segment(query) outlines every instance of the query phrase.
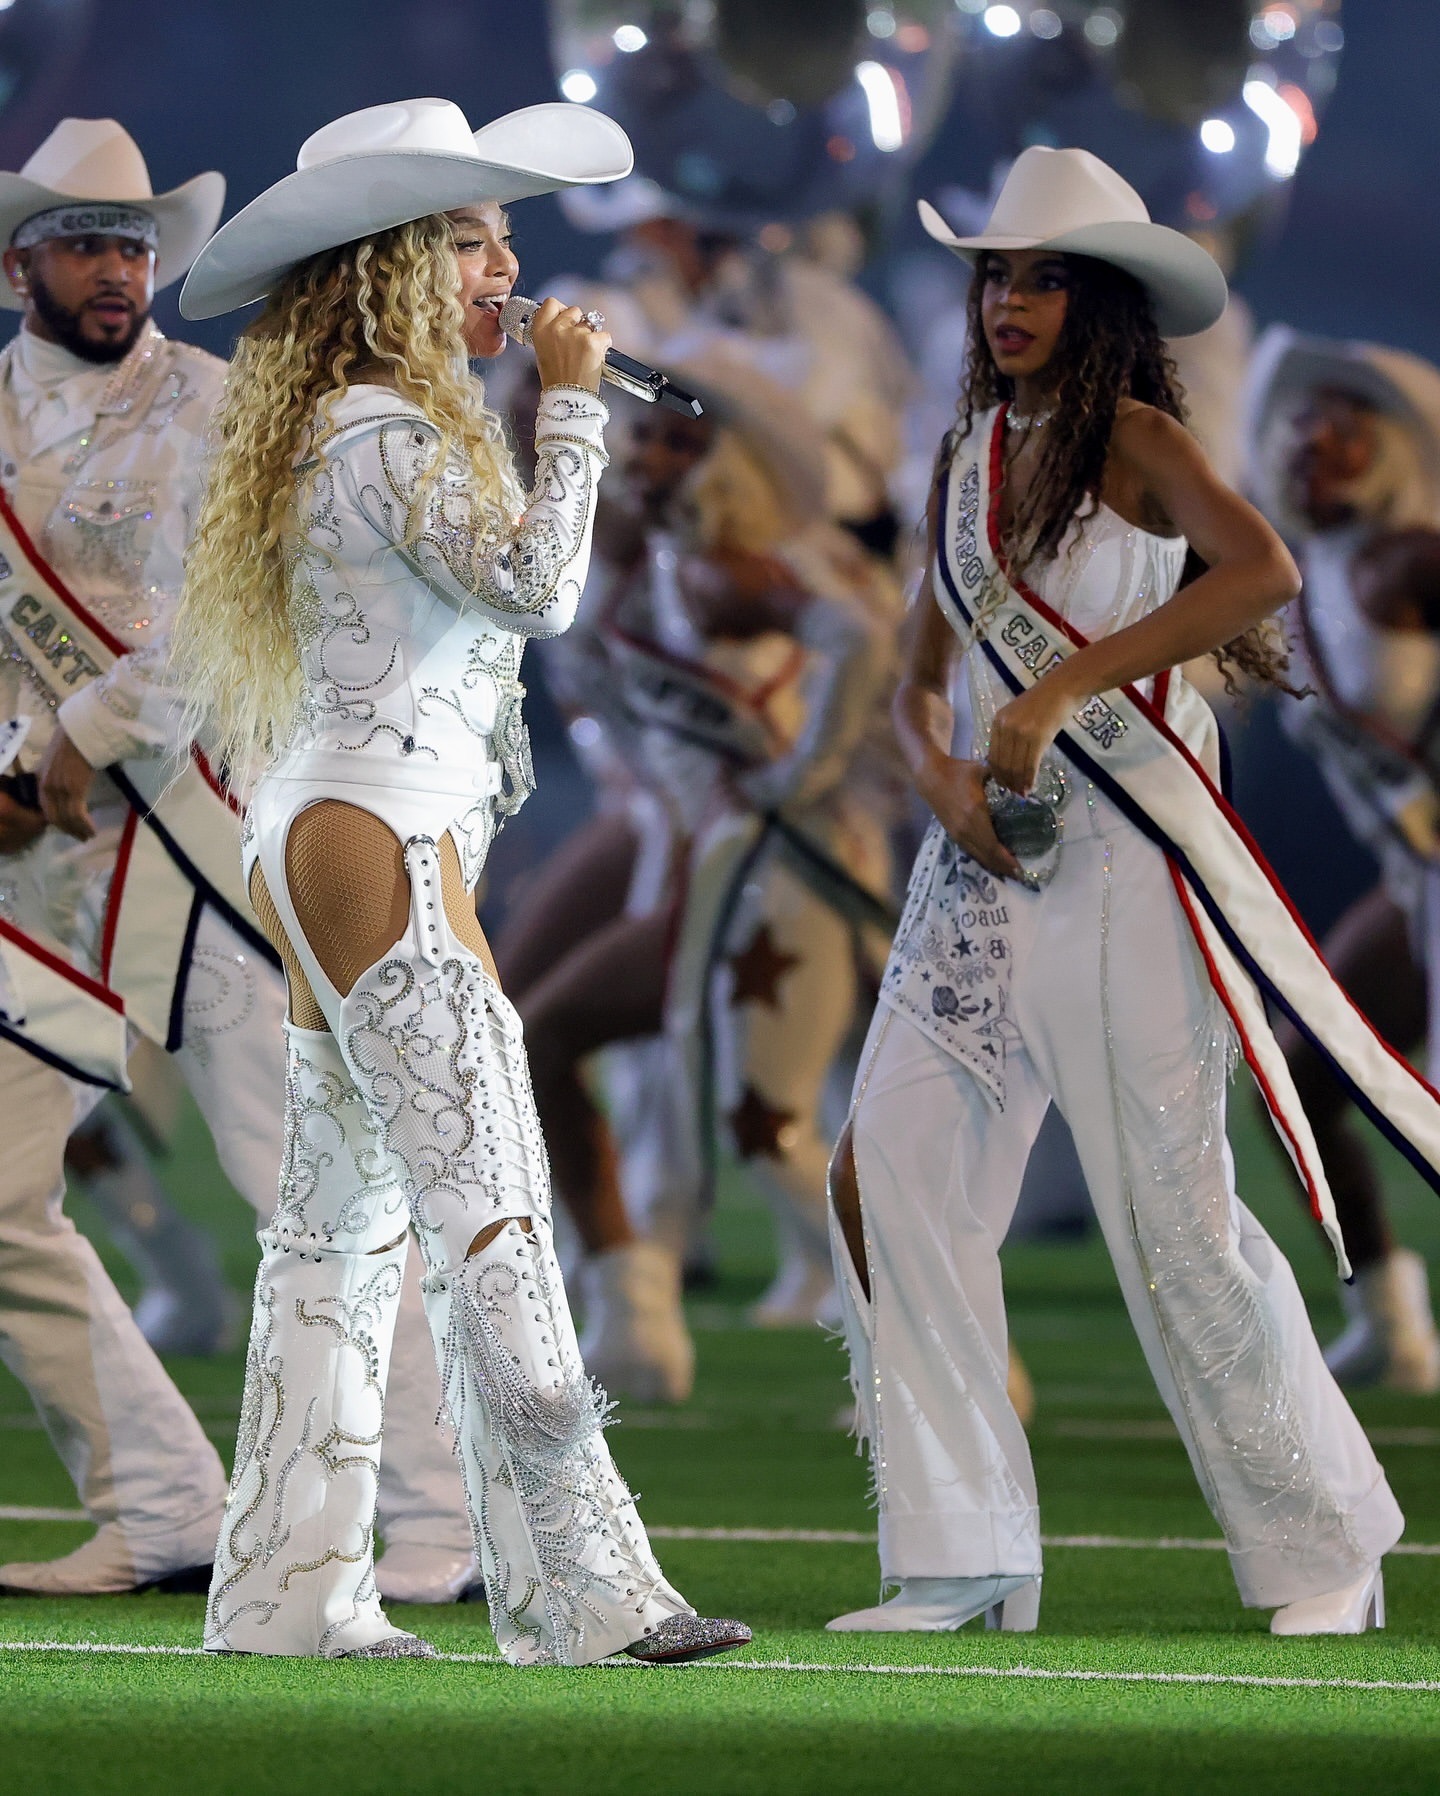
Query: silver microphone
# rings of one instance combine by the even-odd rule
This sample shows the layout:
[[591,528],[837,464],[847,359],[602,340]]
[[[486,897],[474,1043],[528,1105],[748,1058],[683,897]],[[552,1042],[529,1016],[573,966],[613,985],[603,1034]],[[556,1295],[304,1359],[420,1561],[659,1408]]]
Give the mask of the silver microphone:
[[[703,408],[699,400],[672,383],[665,374],[613,349],[606,350],[602,372],[603,380],[648,403],[656,403],[691,417],[703,416]],[[510,339],[531,348],[531,321],[539,308],[538,301],[513,294],[504,304],[499,315],[500,328]]]

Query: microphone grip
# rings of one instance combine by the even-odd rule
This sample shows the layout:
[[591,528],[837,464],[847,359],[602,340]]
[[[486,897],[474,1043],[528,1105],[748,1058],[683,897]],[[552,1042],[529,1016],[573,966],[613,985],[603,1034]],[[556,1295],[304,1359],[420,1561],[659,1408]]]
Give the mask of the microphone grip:
[[603,380],[647,402],[657,402],[658,386],[665,379],[658,371],[613,349],[606,351],[602,373]]
[[687,416],[696,417],[703,415],[703,407],[697,398],[672,383],[664,373],[613,349],[606,352],[602,376],[604,380],[649,403],[656,403]]

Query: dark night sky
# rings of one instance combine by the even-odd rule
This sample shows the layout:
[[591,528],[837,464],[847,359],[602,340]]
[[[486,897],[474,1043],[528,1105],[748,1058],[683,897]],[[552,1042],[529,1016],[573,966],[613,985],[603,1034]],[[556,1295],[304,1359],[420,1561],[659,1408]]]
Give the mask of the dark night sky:
[[[86,45],[67,67],[0,114],[0,164],[14,168],[62,113],[118,116],[140,140],[158,186],[170,185],[206,166],[219,166],[229,179],[232,209],[291,168],[302,136],[343,111],[391,98],[436,92],[457,100],[476,123],[512,107],[553,97],[541,0],[152,0],[95,0]],[[1278,318],[1321,331],[1374,337],[1440,358],[1440,105],[1440,8],[1430,0],[1345,0],[1347,47],[1337,90],[1318,141],[1302,165],[1284,233],[1246,270],[1241,283],[1262,321]],[[533,277],[594,258],[595,243],[570,233],[550,199],[520,209],[521,250]],[[943,133],[916,177],[919,191],[930,191],[963,173],[947,163]],[[228,328],[223,324],[186,332],[223,351]],[[161,300],[160,322],[173,325],[171,302]]]

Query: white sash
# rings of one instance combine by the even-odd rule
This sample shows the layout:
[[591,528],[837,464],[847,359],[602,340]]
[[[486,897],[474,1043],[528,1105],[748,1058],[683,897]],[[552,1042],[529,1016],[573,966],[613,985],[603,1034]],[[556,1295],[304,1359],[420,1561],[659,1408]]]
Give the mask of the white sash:
[[[185,986],[201,907],[212,902],[267,960],[275,959],[250,910],[241,872],[238,814],[197,749],[177,779],[170,760],[135,759],[108,770],[132,806],[121,839],[107,899],[97,980],[49,944],[8,923],[0,923],[0,1033],[84,1081],[126,1090],[127,1023],[170,1050],[179,1046]],[[0,494],[0,624],[58,703],[112,667],[127,648],[63,585]]]
[[[1090,699],[1059,734],[1056,747],[1163,850],[1214,988],[1230,1014],[1279,1134],[1307,1189],[1313,1213],[1327,1232],[1344,1277],[1350,1269],[1318,1151],[1264,1010],[1262,990],[1322,1053],[1361,1107],[1436,1189],[1440,1191],[1440,1097],[1377,1033],[1344,993],[1248,831],[1219,789],[1218,727],[1205,702],[1182,680],[1160,675],[1153,703],[1131,686]],[[996,414],[988,444],[962,444],[947,479],[939,526],[936,595],[948,619],[974,653],[983,653],[1012,692],[1021,692],[1086,640],[1021,581],[1010,579],[997,545],[1005,407]]]

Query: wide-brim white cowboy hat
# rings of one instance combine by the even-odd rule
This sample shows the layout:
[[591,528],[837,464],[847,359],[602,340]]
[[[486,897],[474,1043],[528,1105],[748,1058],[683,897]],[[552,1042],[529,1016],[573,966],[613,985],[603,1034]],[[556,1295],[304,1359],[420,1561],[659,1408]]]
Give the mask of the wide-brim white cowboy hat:
[[319,253],[422,217],[489,200],[504,204],[567,187],[608,182],[628,174],[634,157],[626,132],[605,114],[570,103],[541,104],[509,113],[473,132],[460,107],[442,99],[427,98],[383,104],[346,115],[311,135],[300,148],[295,172],[273,185],[231,218],[201,251],[181,293],[180,309],[187,318],[207,318],[265,297],[291,268]]
[[1440,368],[1413,354],[1373,343],[1332,339],[1302,334],[1284,325],[1274,325],[1261,334],[1252,355],[1243,402],[1244,432],[1249,462],[1248,480],[1252,489],[1268,499],[1274,471],[1276,434],[1319,390],[1331,389],[1351,394],[1384,415],[1398,419],[1413,433],[1424,463],[1436,507],[1440,509]]
[[1161,335],[1176,337],[1196,334],[1216,322],[1225,309],[1228,293],[1225,276],[1211,255],[1184,234],[1152,222],[1141,196],[1103,161],[1082,149],[1034,146],[1023,151],[1008,172],[983,231],[976,235],[958,236],[934,207],[922,199],[917,209],[928,235],[969,262],[985,251],[1045,250],[1089,256],[1117,266],[1134,276],[1147,291]]
[[[154,194],[146,163],[137,145],[115,119],[63,119],[18,172],[0,172],[0,246],[9,244],[16,230],[35,214],[74,203],[82,208],[88,202],[141,208],[153,217],[157,226],[156,286],[161,289],[182,277],[215,227],[224,205],[225,179],[216,171],[206,171],[167,193]],[[23,309],[24,301],[5,283],[0,281],[0,304],[12,310]]]

